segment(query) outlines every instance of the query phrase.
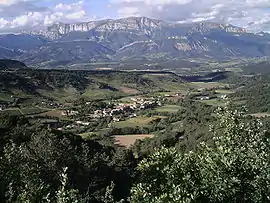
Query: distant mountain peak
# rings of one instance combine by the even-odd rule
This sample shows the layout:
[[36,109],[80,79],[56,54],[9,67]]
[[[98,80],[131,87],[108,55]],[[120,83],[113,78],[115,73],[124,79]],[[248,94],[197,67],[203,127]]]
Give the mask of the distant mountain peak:
[[232,24],[223,24],[211,22],[202,22],[195,24],[191,32],[197,31],[202,32],[207,32],[213,29],[216,29],[223,30],[227,32],[238,33],[247,33],[248,31],[246,29],[231,25]]
[[28,63],[36,64],[41,62],[50,61],[69,61],[69,63],[96,61],[115,61],[124,60],[135,57],[143,57],[156,60],[162,58],[168,60],[177,58],[184,59],[197,58],[211,60],[220,60],[236,58],[257,57],[269,56],[270,52],[270,35],[265,33],[248,33],[247,30],[228,24],[206,22],[187,24],[174,23],[145,17],[129,17],[118,19],[106,19],[102,20],[68,24],[60,22],[50,26],[46,29],[35,30],[23,35],[14,36],[12,35],[0,36],[0,57],[7,58],[16,58]]
[[[169,23],[161,20],[148,18],[149,17],[127,17],[129,18],[114,19],[108,19],[96,21],[92,21],[79,23],[73,23],[69,24],[60,22],[55,24],[48,27],[47,32],[43,33],[48,37],[55,39],[72,32],[87,32],[91,31],[106,32],[136,32],[140,32],[141,34],[152,35],[153,32],[162,28],[170,28],[172,27],[181,29],[181,26],[185,28],[185,24],[181,24],[175,23]],[[214,29],[218,29],[223,30],[227,32],[240,33],[247,33],[247,30],[242,28],[227,24],[223,24],[210,22],[203,22],[199,23],[195,23],[191,28],[190,32],[207,32]]]

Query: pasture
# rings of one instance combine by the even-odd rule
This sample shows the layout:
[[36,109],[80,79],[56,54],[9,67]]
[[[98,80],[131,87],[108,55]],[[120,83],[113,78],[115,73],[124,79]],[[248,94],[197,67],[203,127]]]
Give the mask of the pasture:
[[147,126],[152,122],[158,119],[161,119],[165,117],[158,116],[154,116],[152,117],[141,117],[131,118],[127,120],[118,122],[116,123],[111,124],[113,127],[118,128],[132,127],[143,126]]
[[179,111],[182,107],[177,105],[164,105],[166,106],[159,107],[154,110],[161,113],[166,112],[171,113],[175,113]]
[[120,146],[129,147],[133,145],[134,145],[137,140],[142,140],[148,138],[153,138],[154,136],[150,134],[139,134],[137,135],[121,135],[117,136],[119,135],[114,136],[115,142],[115,144]]

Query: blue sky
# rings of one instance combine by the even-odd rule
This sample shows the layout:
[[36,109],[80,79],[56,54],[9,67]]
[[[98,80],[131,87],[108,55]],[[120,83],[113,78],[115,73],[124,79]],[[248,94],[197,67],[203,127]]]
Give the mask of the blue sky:
[[206,21],[210,21],[220,23],[227,23],[246,28],[254,32],[265,31],[270,31],[270,0],[182,0],[0,0],[0,33],[7,32],[19,32],[20,30],[35,29],[43,29],[52,24],[59,22],[69,23],[82,22],[107,18],[117,18],[133,16],[144,16],[179,23],[189,23]]

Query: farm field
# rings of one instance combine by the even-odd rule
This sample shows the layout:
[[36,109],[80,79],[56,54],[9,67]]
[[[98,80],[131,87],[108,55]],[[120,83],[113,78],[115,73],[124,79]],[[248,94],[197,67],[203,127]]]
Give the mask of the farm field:
[[121,91],[126,94],[137,94],[140,92],[138,90],[134,88],[130,88],[122,86],[121,88],[120,86],[120,91]]
[[78,98],[79,93],[75,88],[71,88],[72,87],[68,88],[60,88],[53,91],[48,91],[43,89],[39,89],[37,92],[45,97],[53,98],[56,101],[60,101],[58,102],[64,103],[69,100],[76,100],[74,99]]
[[189,87],[194,88],[199,90],[201,89],[205,89],[218,88],[225,87],[228,85],[224,83],[214,82],[192,82],[188,84]]
[[13,99],[10,94],[6,93],[0,93],[0,101],[4,101],[9,102],[13,101]]
[[215,91],[216,93],[221,94],[232,94],[235,92],[231,90],[219,89]]
[[126,96],[126,94],[122,92],[116,91],[118,92],[107,90],[91,90],[89,89],[85,91],[86,92],[82,94],[82,97],[94,100],[103,100],[112,98],[117,97]]
[[2,111],[1,112],[6,114],[14,116],[21,115],[22,115],[22,113],[19,108],[10,108],[6,109]]
[[154,136],[150,134],[142,134],[138,135],[123,135],[117,136],[119,135],[114,136],[116,146],[117,145],[123,146],[125,147],[129,147],[133,145],[134,145],[137,140],[142,140],[148,138],[153,138]]
[[208,105],[219,107],[225,106],[227,101],[225,100],[215,99],[211,99],[209,100],[204,100],[200,102],[207,104]]
[[54,117],[59,117],[57,118],[63,117],[62,112],[63,111],[59,110],[53,109],[55,110],[49,110],[40,114],[37,115],[41,116],[45,116]]
[[87,139],[91,136],[95,134],[96,133],[90,132],[86,133],[79,134],[83,139]]
[[161,113],[166,112],[171,113],[175,113],[181,109],[183,107],[176,105],[164,105],[166,106],[159,107],[154,110]]
[[253,114],[250,114],[250,115],[255,117],[258,118],[270,117],[270,114],[268,113],[257,113]]
[[117,123],[113,123],[112,126],[114,126],[116,128],[134,127],[139,126],[146,126],[152,122],[158,119],[161,119],[165,117],[159,116],[154,116],[152,117],[138,117],[129,119],[125,121],[121,121]]
[[37,107],[30,107],[28,108],[9,108],[2,111],[2,112],[7,113],[11,115],[24,115],[26,116],[31,115],[35,115],[43,113],[48,111],[48,109],[44,109]]
[[19,110],[21,111],[23,115],[31,115],[43,113],[48,111],[48,109],[44,109],[36,107],[32,107],[34,108],[23,108]]

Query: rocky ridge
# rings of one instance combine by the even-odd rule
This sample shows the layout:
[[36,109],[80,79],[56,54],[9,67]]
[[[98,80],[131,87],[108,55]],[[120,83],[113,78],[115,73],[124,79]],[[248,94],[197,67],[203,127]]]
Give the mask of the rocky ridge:
[[22,60],[28,63],[42,63],[48,61],[63,61],[72,63],[76,62],[115,61],[137,57],[145,57],[154,60],[162,58],[169,59],[187,59],[202,58],[212,60],[222,60],[234,58],[262,57],[270,55],[270,35],[266,33],[250,33],[245,29],[229,25],[208,22],[189,24],[170,23],[144,17],[131,17],[114,20],[104,20],[81,23],[70,24],[58,23],[51,26],[46,30],[33,31],[19,35],[14,36],[10,35],[0,36],[0,57],[10,57]]

